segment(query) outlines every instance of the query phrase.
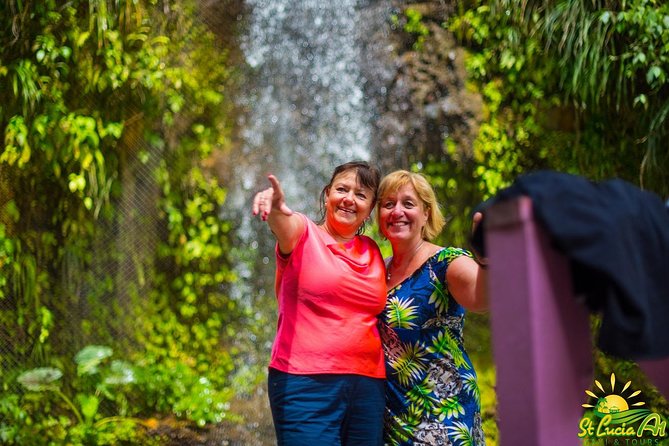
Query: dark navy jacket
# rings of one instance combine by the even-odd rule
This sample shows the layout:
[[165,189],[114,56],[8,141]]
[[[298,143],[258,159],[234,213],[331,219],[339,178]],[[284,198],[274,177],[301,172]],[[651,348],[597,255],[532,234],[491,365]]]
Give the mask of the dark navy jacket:
[[[522,195],[532,198],[535,219],[546,231],[554,246],[570,260],[575,296],[584,298],[589,309],[602,315],[601,327],[598,334],[597,344],[604,352],[627,359],[656,359],[669,356],[669,209],[660,197],[619,179],[594,182],[579,176],[549,171],[541,171],[519,177],[512,185],[478,207],[482,212],[495,203]],[[472,239],[474,249],[484,254],[483,224],[479,226]]]

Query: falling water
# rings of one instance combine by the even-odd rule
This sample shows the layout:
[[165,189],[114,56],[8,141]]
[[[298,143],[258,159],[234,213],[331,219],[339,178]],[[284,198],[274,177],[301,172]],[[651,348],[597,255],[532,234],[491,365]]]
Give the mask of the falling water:
[[247,65],[245,93],[239,98],[240,114],[238,123],[242,142],[235,159],[229,202],[231,212],[242,212],[234,218],[240,225],[238,230],[240,251],[250,251],[249,263],[241,263],[237,271],[243,282],[234,291],[242,301],[252,300],[256,308],[273,308],[273,241],[266,226],[250,215],[251,200],[255,192],[269,186],[266,175],[272,172],[281,180],[290,207],[318,220],[318,196],[335,166],[353,159],[369,160],[374,152],[372,139],[375,101],[368,95],[380,79],[380,58],[372,56],[379,44],[371,40],[389,29],[391,9],[390,1],[341,0],[337,2],[325,2],[318,0],[246,0],[249,13],[246,34],[241,43]]
[[237,122],[241,140],[231,156],[228,181],[229,195],[224,219],[238,223],[236,248],[232,254],[238,259],[236,270],[239,280],[230,291],[233,298],[247,307],[254,316],[249,333],[238,333],[238,342],[245,343],[240,350],[251,345],[256,349],[243,358],[244,366],[265,368],[276,326],[276,308],[273,288],[274,272],[274,240],[266,224],[251,216],[251,201],[254,193],[268,187],[267,174],[275,174],[282,183],[289,206],[315,220],[319,218],[318,196],[335,166],[353,159],[371,160],[375,157],[373,120],[378,116],[376,94],[383,95],[382,86],[391,72],[387,58],[378,55],[390,49],[381,36],[390,32],[391,0],[342,0],[335,2],[316,0],[245,0],[245,32],[241,42],[246,69],[243,73],[244,87],[237,101],[240,111]]
[[369,23],[359,23],[364,10],[357,0],[342,0],[337,2],[272,0],[247,0],[252,12],[243,48],[254,81],[242,103],[249,112],[239,124],[243,130],[245,167],[241,179],[242,191],[249,192],[267,184],[258,180],[271,171],[283,181],[287,195],[296,209],[306,213],[314,212],[315,197],[335,165],[349,160],[370,158],[370,124],[374,113],[364,95],[363,89],[367,81],[362,74],[362,33],[369,33]]

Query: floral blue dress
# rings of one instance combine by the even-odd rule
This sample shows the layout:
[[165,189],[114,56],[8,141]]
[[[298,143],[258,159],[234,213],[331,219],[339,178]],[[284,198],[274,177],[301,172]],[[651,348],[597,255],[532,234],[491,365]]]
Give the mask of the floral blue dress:
[[465,311],[452,297],[445,283],[446,270],[451,261],[461,255],[472,256],[464,249],[450,247],[439,250],[408,278],[389,291],[386,306],[380,318],[380,331],[385,353],[387,379],[384,430],[385,443],[389,445],[433,445],[480,446],[485,444],[480,415],[480,395],[474,368],[464,348],[462,335]]

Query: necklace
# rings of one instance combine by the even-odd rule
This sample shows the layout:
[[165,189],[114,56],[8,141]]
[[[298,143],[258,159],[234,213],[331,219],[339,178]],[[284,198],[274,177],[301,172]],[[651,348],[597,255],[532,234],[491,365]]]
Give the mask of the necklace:
[[[425,241],[423,238],[421,241],[412,252],[407,263],[407,266],[411,262],[417,253],[424,243]],[[392,269],[394,269],[394,257],[389,264],[387,269],[386,280],[387,282],[390,281],[392,274]]]

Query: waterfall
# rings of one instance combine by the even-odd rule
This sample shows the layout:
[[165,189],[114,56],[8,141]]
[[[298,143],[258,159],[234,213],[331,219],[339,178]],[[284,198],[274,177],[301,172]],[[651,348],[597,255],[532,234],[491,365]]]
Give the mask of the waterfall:
[[[251,199],[256,192],[269,186],[266,175],[272,173],[280,178],[289,206],[313,219],[318,219],[318,197],[336,165],[355,159],[374,160],[374,121],[378,115],[376,95],[383,95],[383,87],[393,71],[387,59],[378,55],[390,49],[379,37],[388,32],[391,9],[389,0],[366,1],[346,0],[327,2],[317,0],[245,0],[245,32],[240,43],[247,68],[243,73],[244,87],[237,101],[240,112],[238,117],[239,141],[228,163],[228,199],[223,219],[237,223],[235,248],[231,254],[236,260],[235,270],[239,280],[229,290],[231,298],[246,308],[250,318],[248,331],[236,333],[237,350],[244,353],[238,361],[237,376],[251,375],[266,367],[276,326],[276,300],[274,294],[274,240],[266,224],[251,216]],[[260,432],[272,432],[265,396],[256,395],[248,416]],[[272,444],[267,438],[259,444]]]
[[391,10],[390,1],[341,0],[335,3],[316,0],[247,0],[247,31],[242,38],[241,45],[247,66],[244,76],[245,89],[238,101],[241,112],[238,118],[241,143],[231,167],[227,219],[237,222],[239,264],[237,270],[240,281],[231,292],[232,297],[250,306],[266,331],[252,342],[268,350],[275,326],[273,238],[265,224],[251,216],[251,200],[254,193],[269,186],[266,175],[272,172],[281,180],[290,208],[318,220],[318,197],[336,165],[355,159],[372,160],[376,101],[369,92],[383,92],[381,87],[391,70],[384,70],[385,60],[377,54],[390,49],[375,41],[379,34],[388,33]]
[[242,189],[248,193],[268,183],[259,180],[268,172],[275,173],[282,181],[291,203],[297,210],[310,214],[316,205],[315,198],[335,165],[354,159],[370,159],[370,122],[374,112],[365,101],[363,90],[366,79],[362,76],[360,30],[366,30],[359,20],[361,15],[357,0],[341,0],[337,2],[272,0],[247,0],[251,10],[248,32],[242,44],[253,84],[242,104],[249,112],[240,124],[243,129],[245,168],[241,180]]

